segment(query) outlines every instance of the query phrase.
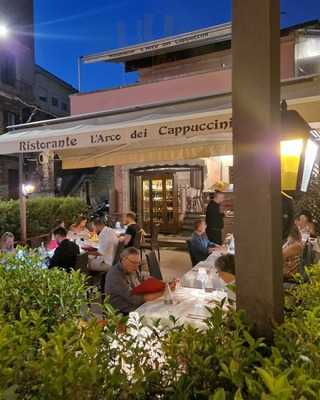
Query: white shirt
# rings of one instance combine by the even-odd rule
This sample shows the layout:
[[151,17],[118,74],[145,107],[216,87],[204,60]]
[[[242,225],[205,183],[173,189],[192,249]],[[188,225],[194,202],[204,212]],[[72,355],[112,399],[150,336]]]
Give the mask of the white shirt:
[[100,232],[99,237],[98,252],[103,256],[103,260],[106,265],[112,266],[113,262],[116,252],[118,244],[118,238],[116,234],[112,229],[108,227],[104,227],[102,231]]

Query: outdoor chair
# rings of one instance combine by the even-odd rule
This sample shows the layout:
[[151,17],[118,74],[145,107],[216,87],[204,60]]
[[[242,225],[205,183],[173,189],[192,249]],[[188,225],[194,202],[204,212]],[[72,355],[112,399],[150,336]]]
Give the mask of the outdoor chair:
[[146,254],[147,262],[150,274],[150,276],[160,280],[164,280],[163,279],[158,258],[157,259],[156,252],[154,251],[149,252],[151,253]]
[[142,257],[142,252],[145,252],[145,250],[156,251],[157,250],[159,262],[160,260],[160,247],[158,239],[159,231],[159,225],[154,225],[152,229],[151,236],[150,238],[146,238],[145,240],[141,242],[140,247],[141,259]]
[[78,254],[76,263],[75,270],[81,270],[79,271],[87,276],[86,282],[89,287],[93,287],[94,285],[101,293],[103,290],[105,277],[106,273],[105,272],[95,271],[91,271],[89,268],[89,258],[88,253]]
[[88,264],[89,258],[87,253],[85,253],[77,255],[75,270],[80,270],[82,273],[87,274],[89,273],[88,268]]
[[27,242],[29,246],[33,249],[38,248],[40,247],[42,243],[46,244],[48,243],[50,239],[50,235],[48,234],[44,234],[46,235],[42,235],[30,238]]
[[120,256],[122,252],[124,249],[125,245],[123,241],[119,241],[114,258],[113,265],[116,265],[120,260]]
[[134,240],[133,247],[140,249],[142,244],[145,242],[145,236],[144,238],[145,233],[143,229],[140,228],[136,233]]
[[304,247],[303,256],[303,264],[306,266],[312,265],[314,262],[314,257],[313,248],[311,243],[307,242]]
[[294,287],[295,287],[300,283],[305,283],[309,282],[309,278],[307,273],[305,269],[306,265],[307,266],[311,264],[306,264],[306,260],[305,257],[301,257],[301,261],[299,265],[298,272],[300,275],[302,279],[298,281],[293,279],[285,281],[284,281],[283,285],[284,289],[288,289]]
[[191,240],[187,240],[187,247],[190,257],[192,265],[193,268],[197,263],[196,259],[195,258],[193,253],[192,248]]

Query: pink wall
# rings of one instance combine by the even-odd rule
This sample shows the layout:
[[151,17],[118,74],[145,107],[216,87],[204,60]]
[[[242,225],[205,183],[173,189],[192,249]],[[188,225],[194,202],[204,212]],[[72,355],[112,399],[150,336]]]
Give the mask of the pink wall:
[[[175,78],[169,78],[153,82],[133,85],[125,87],[82,94],[78,94],[71,96],[71,114],[74,115],[120,108],[158,102],[168,101],[186,97],[192,97],[208,95],[231,91],[231,69],[196,74]],[[287,79],[294,76],[294,42],[293,37],[289,36],[282,39],[281,46],[281,75],[282,79]]]
[[295,44],[293,35],[290,35],[290,36],[283,38],[281,42],[281,79],[286,79],[293,78],[295,74]]
[[231,90],[231,70],[227,71],[221,71],[197,75],[174,79],[169,79],[151,83],[135,85],[121,88],[71,96],[71,114],[74,115],[112,109],[163,101],[173,100],[185,97],[200,96],[222,92]]

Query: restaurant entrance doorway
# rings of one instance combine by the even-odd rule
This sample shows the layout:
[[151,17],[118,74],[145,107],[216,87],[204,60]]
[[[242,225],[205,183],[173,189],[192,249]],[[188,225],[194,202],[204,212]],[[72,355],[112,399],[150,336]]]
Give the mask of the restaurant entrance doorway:
[[141,213],[142,223],[145,228],[154,225],[159,225],[161,231],[166,232],[174,231],[177,224],[176,220],[177,216],[176,210],[177,208],[177,203],[176,194],[174,190],[173,175],[169,173],[155,176],[146,176],[142,177],[142,202]]
[[139,222],[147,232],[151,232],[153,225],[158,225],[161,233],[177,233],[180,229],[186,213],[193,206],[197,197],[199,204],[199,212],[202,211],[201,207],[203,184],[203,167],[198,165],[183,165],[185,166],[173,165],[175,166],[147,167],[130,171],[131,200],[131,207],[138,215]]

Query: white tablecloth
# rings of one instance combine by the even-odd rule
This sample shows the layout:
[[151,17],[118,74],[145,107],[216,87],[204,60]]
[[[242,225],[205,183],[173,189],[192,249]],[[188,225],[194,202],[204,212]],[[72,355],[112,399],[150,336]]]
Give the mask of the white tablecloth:
[[205,326],[204,320],[210,315],[206,307],[215,307],[216,302],[221,302],[226,295],[225,291],[215,291],[208,293],[203,290],[183,287],[179,287],[173,294],[174,304],[169,305],[164,303],[164,298],[162,297],[154,301],[145,303],[136,310],[140,317],[143,317],[146,323],[152,323],[152,321],[160,319],[161,321],[161,325],[170,326],[172,325],[171,316],[178,320],[178,324],[189,324],[203,329]]
[[221,289],[225,287],[225,285],[218,275],[215,266],[215,261],[221,256],[222,252],[212,252],[209,256],[205,261],[201,261],[196,265],[181,278],[181,282],[182,286],[192,288],[197,288],[199,289],[203,287],[203,282],[199,279],[200,277],[199,271],[203,271],[203,270],[207,272],[208,279],[212,280],[211,284],[214,289]]

